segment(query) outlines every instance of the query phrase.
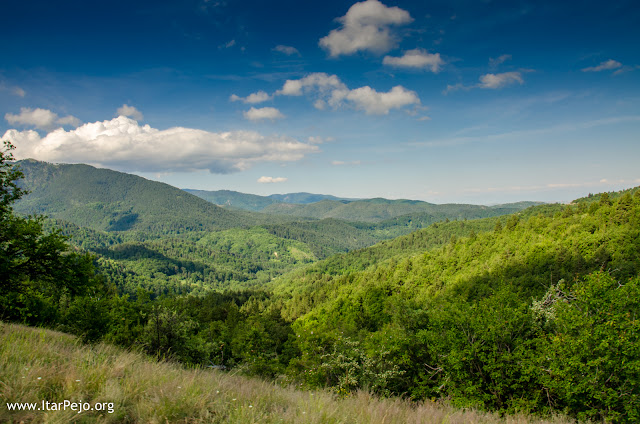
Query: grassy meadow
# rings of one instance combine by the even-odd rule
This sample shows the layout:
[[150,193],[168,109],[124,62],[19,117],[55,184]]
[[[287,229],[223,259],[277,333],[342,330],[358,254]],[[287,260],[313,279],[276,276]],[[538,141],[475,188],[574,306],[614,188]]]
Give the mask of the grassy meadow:
[[[573,421],[559,417],[548,419],[514,415],[503,418],[490,413],[452,408],[443,403],[413,403],[400,399],[380,399],[361,391],[346,397],[339,397],[330,391],[306,391],[210,369],[187,369],[177,364],[152,360],[140,353],[126,351],[106,344],[84,345],[76,337],[53,331],[0,322],[0,422],[7,423],[220,423],[364,423],[368,424],[397,423],[568,423]],[[53,402],[113,402],[113,413],[84,411],[9,411],[6,402],[32,402],[40,404],[43,400]]]

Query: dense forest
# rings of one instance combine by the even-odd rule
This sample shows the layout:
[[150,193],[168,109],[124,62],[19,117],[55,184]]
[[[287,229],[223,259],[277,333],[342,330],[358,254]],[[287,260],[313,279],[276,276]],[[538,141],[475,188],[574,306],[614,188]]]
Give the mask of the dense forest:
[[[131,187],[125,176],[116,186],[69,173],[61,180],[53,177],[66,166],[21,162],[26,178],[11,160],[11,145],[6,144],[0,159],[0,319],[53,328],[78,335],[87,342],[104,341],[191,366],[212,366],[309,388],[329,387],[342,397],[363,389],[381,396],[399,396],[414,400],[439,399],[461,407],[473,407],[501,413],[567,414],[583,421],[638,422],[640,411],[640,189],[592,195],[567,205],[538,205],[503,216],[494,211],[480,219],[431,216],[423,229],[410,218],[387,222],[347,222],[335,219],[297,221],[223,209],[174,188],[151,185],[148,193],[140,181]],[[63,202],[75,191],[77,208],[71,210]],[[153,210],[131,202],[127,189]],[[55,220],[18,214],[48,212]],[[175,211],[166,206],[167,198],[180,205]]]

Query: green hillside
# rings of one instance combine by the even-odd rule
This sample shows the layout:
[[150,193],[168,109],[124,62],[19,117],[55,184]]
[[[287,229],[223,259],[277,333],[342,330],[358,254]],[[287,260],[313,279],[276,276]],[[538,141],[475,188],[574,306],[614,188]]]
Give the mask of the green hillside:
[[260,211],[271,204],[278,203],[278,200],[268,197],[227,190],[210,191],[204,190],[185,189],[183,190],[219,206],[252,211]]
[[[539,205],[505,217],[440,222],[399,238],[321,260],[315,249],[350,243],[349,230],[371,231],[377,224],[325,220],[302,222],[300,229],[273,222],[271,226],[164,234],[133,231],[106,232],[57,221],[78,247],[69,245],[59,232],[48,233],[44,219],[14,215],[11,205],[24,194],[14,183],[21,176],[1,157],[0,178],[3,193],[0,211],[0,315],[4,320],[64,330],[92,343],[102,341],[141,351],[162,361],[167,359],[196,367],[212,366],[308,389],[327,388],[340,397],[357,398],[362,390],[384,397],[401,396],[417,406],[430,400],[505,414],[530,413],[548,416],[563,412],[578,420],[632,423],[640,418],[640,189],[592,195],[568,205]],[[0,352],[10,358],[0,370],[15,370],[3,382],[2,393],[28,393],[14,373],[30,367],[19,361],[35,357],[11,350],[21,337],[10,335],[12,341],[0,344]],[[46,389],[52,398],[67,391]],[[97,254],[95,258],[83,253],[79,246]],[[171,415],[167,420],[188,418]]]
[[[268,214],[220,208],[193,195],[165,184],[147,180],[137,176],[84,165],[56,165],[30,160],[18,162],[25,175],[20,184],[31,192],[16,203],[15,210],[22,214],[43,214],[50,217],[75,246],[97,255],[100,272],[116,285],[120,293],[135,293],[139,287],[159,295],[170,293],[199,293],[204,291],[259,286],[282,274],[319,259],[373,245],[378,241],[409,233],[438,219],[453,218],[459,214],[456,208],[449,208],[450,214],[422,217],[408,217],[377,223],[363,223]],[[226,191],[245,201],[270,199]],[[299,193],[291,196],[301,199],[312,199],[308,193]],[[337,201],[326,200],[309,206],[331,204]],[[381,200],[372,203],[388,203]]]
[[[602,194],[562,208],[545,206],[496,221],[492,232],[477,232],[479,220],[468,226],[466,238],[452,234],[448,241],[437,237],[440,228],[450,234],[464,223],[450,223],[321,262],[276,280],[274,290],[281,303],[283,315],[292,321],[301,356],[290,364],[309,371],[303,374],[307,384],[314,385],[327,380],[347,390],[372,384],[395,393],[408,393],[415,398],[446,398],[461,406],[472,405],[499,411],[535,410],[539,411],[566,410],[576,417],[617,422],[636,422],[640,408],[640,281],[640,189],[635,189],[614,195]],[[371,376],[362,367],[356,377],[352,364],[369,362]],[[434,249],[413,249],[417,243],[425,246],[432,238]]]
[[411,220],[431,223],[446,219],[474,219],[507,214],[519,211],[536,204],[535,202],[523,202],[489,207],[485,206],[457,204],[448,204],[438,205],[420,201],[410,200],[392,200],[378,198],[353,201],[323,200],[318,202],[304,205],[290,204],[272,204],[263,209],[264,213],[283,214],[301,217],[307,217],[320,219],[329,218],[341,219],[349,221],[378,222],[397,218],[401,220],[408,216]]
[[17,162],[25,176],[21,183],[30,193],[15,204],[15,211],[25,214],[45,214],[52,218],[64,219],[78,225],[100,230],[111,231],[137,230],[164,233],[173,233],[183,231],[224,229],[248,224],[246,216],[233,213],[169,185],[151,181],[137,176],[80,164],[76,165],[63,164],[57,165],[31,160]]
[[245,210],[257,212],[262,211],[267,207],[274,204],[306,204],[319,202],[325,200],[343,200],[348,201],[357,199],[344,199],[329,195],[305,193],[274,194],[267,196],[262,196],[237,192],[229,190],[219,190],[215,191],[188,189],[183,190],[187,192],[195,195],[219,206]]
[[[513,422],[514,418],[521,424],[569,424],[570,420],[560,417],[550,420],[521,416],[504,419],[497,415],[473,410],[463,410],[432,402],[417,404],[398,399],[381,399],[362,392],[354,397],[339,398],[327,390],[304,391],[259,380],[208,369],[186,369],[177,364],[156,361],[139,353],[127,351],[103,344],[84,346],[73,336],[53,331],[0,323],[0,375],[3,402],[0,406],[0,421],[7,423],[64,423],[71,422],[94,423],[163,423],[170,422],[243,424],[250,423],[277,423],[300,424],[327,423],[390,424],[460,422],[495,424]],[[43,399],[50,404],[70,402],[66,409],[53,411],[17,410],[13,403],[34,403],[36,408],[42,406]],[[78,415],[78,406],[72,411],[70,403],[87,403],[96,410],[86,410]]]
[[344,198],[333,196],[332,195],[316,194],[304,192],[297,193],[275,194],[269,195],[268,197],[276,200],[283,203],[300,204],[304,204],[315,203],[323,200],[350,201],[357,200],[359,199]]

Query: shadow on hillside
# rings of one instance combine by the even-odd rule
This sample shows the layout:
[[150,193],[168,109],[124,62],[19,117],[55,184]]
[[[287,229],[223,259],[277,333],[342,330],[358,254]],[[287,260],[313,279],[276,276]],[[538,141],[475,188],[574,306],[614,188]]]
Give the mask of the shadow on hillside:
[[150,260],[162,263],[162,272],[168,275],[172,275],[177,273],[184,269],[191,271],[203,271],[206,266],[189,260],[178,260],[167,256],[155,250],[139,244],[124,244],[111,248],[100,248],[94,249],[94,252],[108,259],[117,260],[137,261],[142,260]]

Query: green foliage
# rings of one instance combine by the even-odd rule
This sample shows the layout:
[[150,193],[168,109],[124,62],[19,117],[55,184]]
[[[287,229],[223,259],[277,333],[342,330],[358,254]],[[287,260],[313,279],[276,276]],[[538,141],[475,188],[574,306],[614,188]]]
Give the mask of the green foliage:
[[17,183],[22,174],[11,161],[13,145],[6,143],[0,155],[0,318],[7,320],[20,321],[32,324],[42,324],[55,322],[67,302],[79,296],[84,296],[99,287],[100,281],[95,278],[91,256],[70,251],[65,239],[57,232],[46,233],[43,228],[43,218],[39,217],[22,218],[13,214],[12,205],[25,193]]
[[[636,291],[640,266],[640,197],[623,194],[612,196],[610,202],[580,203],[560,209],[543,206],[507,219],[501,231],[495,220],[445,223],[369,248],[325,260],[280,279],[275,288],[281,299],[284,315],[296,320],[293,326],[300,355],[288,370],[309,385],[330,385],[349,392],[372,384],[362,375],[364,360],[353,347],[364,352],[386,352],[389,363],[400,367],[387,386],[392,394],[408,393],[413,399],[446,398],[458,406],[475,407],[507,413],[563,411],[580,418],[634,423],[640,386],[638,378],[637,319],[640,297]],[[415,245],[432,246],[431,250],[413,249]],[[453,230],[465,230],[468,237]],[[401,339],[388,336],[399,333]],[[347,337],[350,343],[338,342]]]
[[18,162],[24,173],[23,185],[31,192],[16,204],[16,211],[23,214],[33,213],[46,214],[50,217],[72,222],[78,225],[104,231],[128,231],[133,230],[164,234],[174,234],[190,231],[214,230],[255,224],[262,216],[258,215],[252,216],[245,212],[237,213],[225,210],[195,196],[171,186],[132,175],[80,164],[75,165],[65,164],[55,165],[32,160]]
[[[357,216],[394,217],[390,221],[362,223],[329,219],[288,222],[283,218],[219,209],[178,190],[117,173],[84,166],[55,166],[27,161],[29,188],[37,193],[20,205],[25,209],[42,207],[75,222],[16,217],[11,207],[23,193],[7,145],[0,158],[1,206],[0,305],[1,318],[56,327],[81,335],[84,341],[107,341],[192,365],[228,369],[312,387],[328,387],[344,395],[364,389],[383,395],[403,395],[417,400],[444,399],[456,405],[509,413],[526,412],[545,414],[562,411],[582,420],[631,423],[640,420],[640,322],[640,190],[590,196],[567,206],[542,204],[500,219],[510,206],[492,208],[449,205],[438,210],[423,202],[372,200],[356,202],[329,200],[302,207],[330,214],[344,207]],[[93,259],[70,248],[62,234],[71,235],[76,247],[96,253],[95,264],[104,277],[95,277]],[[85,178],[74,193],[61,194],[61,182]],[[405,232],[411,233],[366,248],[375,241]],[[397,217],[393,213],[427,207],[431,209]],[[453,219],[480,215],[490,218],[466,221]],[[437,216],[441,221],[416,231]],[[181,206],[171,210],[168,205],[181,201]]]
[[543,381],[556,401],[556,408],[569,411],[581,419],[593,419],[611,422],[638,422],[640,415],[640,279],[636,277],[626,280],[618,281],[608,273],[598,272],[573,285],[566,297],[558,298],[552,305],[554,313],[551,319],[555,328],[545,341]]
[[377,198],[351,201],[345,200],[322,200],[314,203],[299,205],[276,203],[263,208],[264,212],[322,219],[332,218],[350,221],[373,222],[385,222],[382,226],[413,225],[419,228],[447,218],[454,219],[473,219],[510,214],[537,204],[533,202],[524,202],[490,207],[473,205],[457,204],[436,205],[425,202],[412,200],[392,200]]
[[227,190],[210,191],[202,190],[185,189],[184,191],[199,197],[218,206],[257,212],[263,210],[266,206],[279,202],[276,200],[269,197],[248,194]]

